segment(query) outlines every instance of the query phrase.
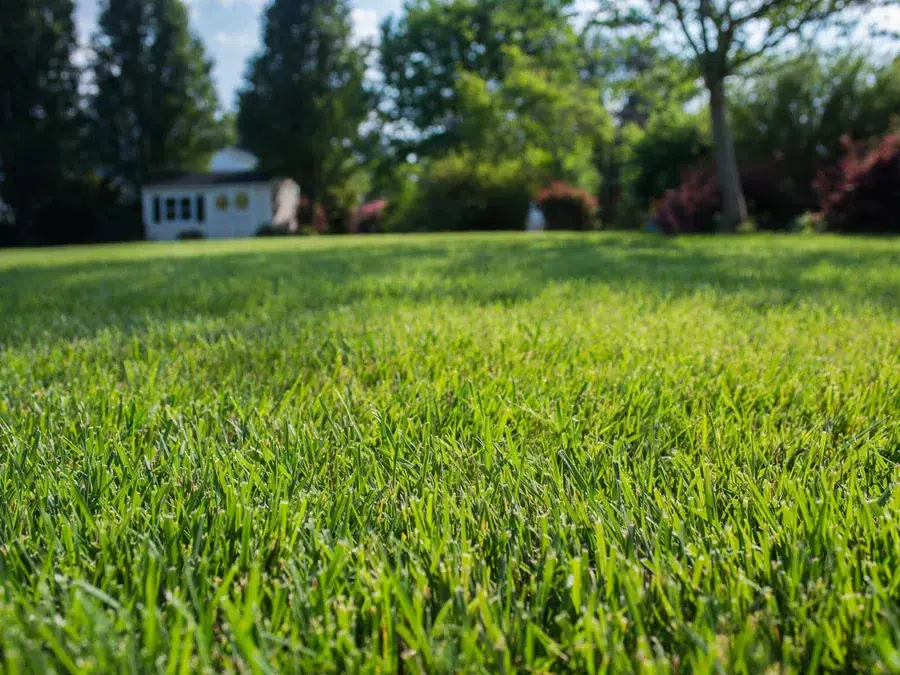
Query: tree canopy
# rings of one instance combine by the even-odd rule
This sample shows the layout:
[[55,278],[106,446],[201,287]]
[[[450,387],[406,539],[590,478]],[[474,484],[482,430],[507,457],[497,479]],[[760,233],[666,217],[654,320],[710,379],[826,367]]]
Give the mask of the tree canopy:
[[570,0],[413,0],[399,19],[390,18],[382,25],[380,55],[384,90],[383,111],[389,120],[402,127],[413,141],[407,145],[421,155],[444,151],[459,140],[459,103],[458,76],[464,72],[491,83],[501,80],[513,65],[509,59],[508,49],[513,47],[533,60],[538,67],[569,70],[583,63],[584,57],[578,36],[569,19],[573,9]]
[[71,0],[19,0],[0,4],[0,141],[0,199],[9,208],[22,241],[34,241],[34,220],[43,205],[59,191],[67,175],[78,167],[82,119],[78,92],[80,73],[72,60],[77,47],[73,19],[73,4]]
[[566,180],[585,188],[596,189],[600,183],[595,159],[609,143],[612,136],[612,120],[602,103],[602,92],[580,81],[574,71],[554,70],[537,67],[536,60],[513,47],[503,49],[509,68],[502,79],[491,83],[473,72],[460,72],[457,86],[459,147],[487,161],[520,160],[526,170],[541,181]]
[[99,19],[99,30],[93,41],[95,56],[93,67],[95,92],[90,101],[91,123],[91,145],[100,166],[135,191],[150,171],[204,168],[213,152],[221,146],[227,135],[218,115],[218,100],[211,78],[211,64],[200,41],[189,32],[187,10],[181,0],[107,0]]
[[754,60],[778,48],[791,38],[802,37],[807,29],[819,27],[852,9],[871,5],[870,0],[603,0],[599,16],[600,22],[607,26],[643,29],[644,33],[669,35],[683,43],[683,53],[703,80],[708,92],[718,175],[723,195],[723,223],[726,228],[734,228],[747,218],[746,204],[741,187],[737,158],[727,115],[726,79]]
[[250,63],[246,83],[240,93],[237,125],[241,142],[259,156],[263,168],[296,179],[305,193],[318,201],[337,202],[336,194],[353,176],[359,163],[353,156],[361,124],[370,112],[371,104],[365,84],[366,62],[371,46],[353,39],[349,4],[346,0],[275,0],[266,11],[261,52]]

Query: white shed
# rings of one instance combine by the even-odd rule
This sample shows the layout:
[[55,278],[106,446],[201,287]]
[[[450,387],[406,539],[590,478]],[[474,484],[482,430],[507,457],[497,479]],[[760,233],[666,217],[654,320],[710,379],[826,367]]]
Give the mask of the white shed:
[[147,239],[155,240],[172,240],[188,236],[210,238],[252,237],[266,224],[295,230],[294,216],[299,199],[299,190],[294,182],[285,179],[273,180],[269,175],[253,169],[257,162],[251,154],[228,147],[213,158],[210,173],[165,173],[149,177],[142,190],[142,207]]

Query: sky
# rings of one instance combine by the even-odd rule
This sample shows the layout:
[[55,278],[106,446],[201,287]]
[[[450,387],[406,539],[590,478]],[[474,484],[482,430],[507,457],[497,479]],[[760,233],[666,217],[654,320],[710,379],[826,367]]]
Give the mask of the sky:
[[[226,108],[233,109],[237,91],[242,82],[247,59],[260,48],[262,13],[269,0],[184,0],[189,9],[192,30],[202,39],[215,64],[213,74],[221,102]],[[385,17],[402,9],[403,0],[355,0],[352,12],[356,33],[361,38],[377,37],[378,25]],[[99,11],[99,0],[76,0],[75,18],[81,46],[86,46],[95,29]],[[900,8],[878,10],[871,20],[876,26],[900,31]],[[576,11],[585,12],[596,6],[597,0],[575,0]]]

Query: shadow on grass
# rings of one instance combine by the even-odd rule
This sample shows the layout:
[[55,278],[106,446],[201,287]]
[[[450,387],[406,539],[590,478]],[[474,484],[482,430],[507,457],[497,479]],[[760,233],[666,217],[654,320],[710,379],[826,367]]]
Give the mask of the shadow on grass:
[[55,336],[92,334],[107,326],[133,330],[150,322],[245,314],[268,309],[272,314],[315,312],[385,300],[409,303],[441,301],[482,304],[512,303],[530,300],[553,284],[570,283],[646,291],[664,297],[676,297],[709,288],[721,296],[746,295],[752,304],[866,302],[889,308],[900,307],[900,247],[894,243],[830,239],[826,245],[797,238],[668,239],[633,235],[549,236],[505,236],[366,239],[272,251],[234,251],[186,257],[162,257],[0,269],[0,341],[23,338],[24,328]]

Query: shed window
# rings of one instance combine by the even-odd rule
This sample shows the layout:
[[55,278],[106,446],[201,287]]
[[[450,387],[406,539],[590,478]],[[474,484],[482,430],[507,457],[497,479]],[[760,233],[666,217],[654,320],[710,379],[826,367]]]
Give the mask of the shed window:
[[237,209],[242,210],[246,210],[249,205],[249,195],[245,192],[239,192],[235,198],[235,205]]
[[190,220],[192,216],[192,201],[189,197],[185,197],[181,199],[181,220]]
[[196,195],[196,219],[199,224],[205,222],[205,199],[204,195]]
[[226,194],[221,194],[216,197],[216,206],[218,210],[223,211],[227,210],[228,206],[228,198]]
[[167,198],[165,203],[166,205],[166,219],[169,221],[174,221],[176,218],[176,200],[173,198]]
[[153,211],[153,222],[157,224],[161,222],[161,201],[159,196],[155,196],[153,199],[153,203],[152,207]]

